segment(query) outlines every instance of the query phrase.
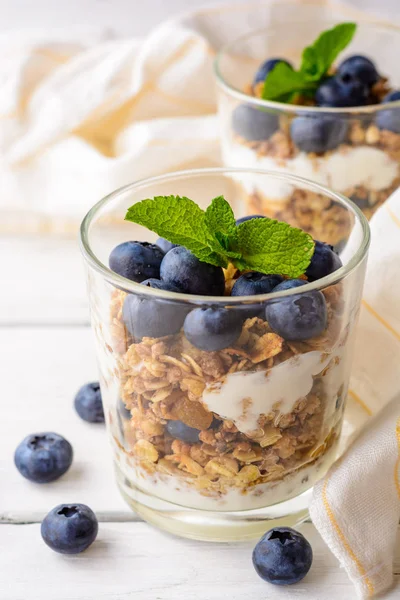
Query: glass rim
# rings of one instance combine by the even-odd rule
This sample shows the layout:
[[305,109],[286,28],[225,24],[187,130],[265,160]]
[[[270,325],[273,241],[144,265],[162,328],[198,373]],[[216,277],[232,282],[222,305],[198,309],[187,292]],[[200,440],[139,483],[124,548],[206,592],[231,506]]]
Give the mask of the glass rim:
[[175,179],[183,179],[190,176],[238,174],[238,173],[270,176],[290,183],[309,186],[316,192],[322,193],[343,205],[358,218],[362,229],[362,240],[359,247],[347,264],[334,272],[314,282],[307,282],[302,288],[302,293],[309,291],[324,289],[339,282],[358,267],[366,255],[370,244],[370,229],[367,219],[357,205],[344,196],[308,179],[282,172],[277,172],[260,169],[251,169],[228,167],[217,167],[215,168],[203,168],[178,171],[139,180],[121,187],[107,195],[95,204],[88,212],[83,219],[80,227],[79,238],[80,249],[87,263],[115,287],[137,295],[166,300],[179,303],[218,305],[232,306],[244,304],[260,304],[264,302],[298,294],[298,288],[292,288],[284,291],[248,296],[209,296],[188,294],[156,289],[142,285],[126,278],[114,272],[98,258],[92,249],[89,239],[89,232],[93,221],[102,208],[111,203],[122,194],[152,184]]
[[[267,36],[276,30],[276,28],[269,27],[257,29],[240,36],[234,40],[227,43],[219,50],[214,60],[214,74],[218,86],[228,94],[243,102],[263,109],[267,108],[289,113],[309,115],[326,114],[347,116],[364,115],[374,114],[383,110],[389,110],[400,108],[400,100],[387,103],[374,104],[356,107],[323,107],[298,105],[263,99],[247,94],[242,90],[233,86],[227,81],[223,75],[221,67],[221,62],[226,54],[237,44],[249,38],[262,34]],[[397,32],[400,36],[400,27],[394,24],[373,23],[366,21],[361,21],[356,24],[362,28],[379,29]],[[280,24],[281,26],[293,24],[302,24],[304,21],[290,21]],[[335,24],[335,20],[325,19],[325,22]]]

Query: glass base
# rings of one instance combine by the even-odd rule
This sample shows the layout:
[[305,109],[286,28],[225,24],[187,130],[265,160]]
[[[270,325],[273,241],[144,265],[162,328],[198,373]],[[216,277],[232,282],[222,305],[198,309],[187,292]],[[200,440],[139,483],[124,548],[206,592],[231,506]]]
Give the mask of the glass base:
[[130,507],[140,516],[149,523],[163,530],[178,536],[197,540],[219,542],[242,541],[258,538],[269,529],[276,526],[296,526],[308,517],[308,507],[312,492],[312,488],[298,496],[287,501],[263,508],[254,510],[230,512],[214,512],[188,508],[157,498],[141,490],[129,482],[116,464],[116,471],[117,483],[122,495]]

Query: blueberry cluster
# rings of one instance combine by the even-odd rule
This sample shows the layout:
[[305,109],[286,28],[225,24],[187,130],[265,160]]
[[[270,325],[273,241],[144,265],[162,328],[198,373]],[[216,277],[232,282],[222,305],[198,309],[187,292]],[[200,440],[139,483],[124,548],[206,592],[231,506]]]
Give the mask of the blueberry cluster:
[[[63,476],[70,469],[73,459],[73,450],[69,441],[59,434],[52,432],[41,432],[26,436],[18,446],[14,454],[14,463],[21,475],[33,483],[44,484],[53,482]],[[41,529],[42,538],[51,549],[62,554],[78,554],[90,546],[96,538],[98,530],[98,524],[96,516],[90,508],[83,504],[62,504],[57,506],[48,513],[42,522]],[[85,421],[93,423],[104,423],[104,413],[99,382],[92,382],[81,386],[74,399],[74,407],[80,417]]]
[[[322,108],[342,108],[362,106],[378,103],[374,95],[373,88],[381,78],[374,63],[366,56],[354,55],[340,63],[334,75],[326,77],[318,87],[314,99],[315,105]],[[323,115],[311,114],[294,118],[291,123],[290,130],[291,138],[298,149],[305,152],[322,153],[333,149],[345,142],[348,134],[349,122],[342,117]],[[261,109],[243,103],[234,110],[232,118],[232,128],[236,134],[248,141],[267,141],[279,128],[279,119],[277,111]],[[379,110],[376,119],[376,125],[380,128],[400,134],[400,109]],[[253,80],[253,89],[265,79],[270,71],[280,62],[290,65],[285,59],[273,58],[264,62],[259,68]],[[386,104],[400,99],[400,91],[392,91],[383,98],[382,103]]]
[[[178,333],[182,328],[187,340],[198,349],[205,351],[217,351],[231,346],[240,337],[244,319],[256,316],[267,320],[274,331],[286,340],[306,340],[321,334],[327,326],[327,308],[324,295],[318,290],[297,293],[266,304],[248,304],[235,308],[226,308],[209,303],[195,309],[171,297],[157,298],[128,294],[123,304],[122,317],[126,327],[133,339],[139,341],[144,337],[158,338]],[[225,291],[225,280],[222,268],[200,261],[186,248],[172,244],[160,238],[155,245],[144,242],[126,242],[116,247],[111,253],[109,263],[113,270],[142,285],[163,291],[206,296],[223,296]],[[255,296],[302,286],[307,282],[301,279],[286,280],[279,274],[265,274],[257,272],[245,272],[236,279],[231,292],[231,296]],[[341,265],[340,259],[330,246],[321,242],[316,242],[314,254],[306,273],[308,281],[315,281],[337,270]],[[260,218],[261,214],[238,219],[237,225],[249,218]]]

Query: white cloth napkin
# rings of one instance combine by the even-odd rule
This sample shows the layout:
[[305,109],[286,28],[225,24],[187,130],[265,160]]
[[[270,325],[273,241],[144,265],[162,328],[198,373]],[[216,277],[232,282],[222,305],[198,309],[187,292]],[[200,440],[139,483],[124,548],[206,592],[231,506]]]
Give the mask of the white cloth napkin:
[[[20,231],[76,228],[83,214],[101,197],[120,186],[140,178],[176,169],[220,165],[214,82],[211,68],[215,52],[221,45],[245,32],[287,19],[305,21],[325,16],[338,19],[357,18],[355,10],[333,9],[329,1],[322,5],[299,0],[268,0],[258,5],[247,4],[200,10],[162,25],[143,41],[112,38],[94,33],[50,36],[46,31],[30,36],[14,33],[0,34],[0,77],[3,85],[0,97],[0,230]],[[324,480],[316,486],[311,511],[315,525],[354,581],[360,594],[368,597],[391,584],[394,537],[399,517],[398,449],[400,401],[393,401],[368,426]],[[400,318],[397,303],[400,293],[398,266],[400,262],[400,195],[396,194],[379,211],[372,221],[373,237],[345,426],[345,442],[399,392]]]
[[357,17],[358,11],[333,8],[328,1],[318,7],[313,0],[266,0],[260,4],[246,3],[201,9],[158,26],[144,41],[110,38],[109,34],[82,33],[66,34],[44,32],[28,35],[16,32],[0,34],[0,80],[2,84],[0,99],[0,230],[18,231],[35,229],[76,228],[82,217],[93,204],[109,192],[134,180],[168,171],[201,166],[216,166],[220,164],[215,85],[212,66],[216,50],[226,43],[249,31],[290,19],[298,22],[321,18],[343,19]]
[[337,557],[354,583],[360,597],[367,598],[387,589],[392,583],[393,557],[400,512],[400,379],[400,314],[399,310],[400,286],[400,188],[377,212],[371,220],[372,239],[355,350],[350,389],[351,406],[347,416],[347,430],[359,427],[362,422],[369,421],[338,462],[331,468],[326,477],[315,486],[310,511],[313,522],[332,551]]

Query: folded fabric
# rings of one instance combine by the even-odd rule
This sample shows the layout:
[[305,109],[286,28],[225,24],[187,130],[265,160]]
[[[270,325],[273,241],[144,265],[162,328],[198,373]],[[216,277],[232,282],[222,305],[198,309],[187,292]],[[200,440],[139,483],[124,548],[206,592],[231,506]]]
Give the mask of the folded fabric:
[[56,39],[47,32],[25,35],[13,32],[0,34],[0,74],[4,82],[0,102],[0,178],[3,186],[0,201],[0,228],[19,232],[41,226],[41,231],[53,230],[55,226],[76,229],[81,218],[94,203],[112,190],[137,179],[173,170],[204,166],[218,166],[220,161],[213,62],[216,51],[224,44],[249,31],[291,19],[299,22],[326,18],[339,20],[358,16],[358,12],[324,2],[317,6],[315,2],[296,0],[267,0],[261,4],[245,3],[202,9],[162,24],[143,40],[109,38],[110,34],[80,33],[59,35]]
[[[370,597],[387,589],[393,581],[393,556],[400,511],[400,372],[398,367],[400,352],[400,314],[398,308],[400,293],[399,265],[400,261],[400,188],[388,199],[371,220],[371,244],[351,378],[350,396],[355,401],[351,410],[360,412],[358,418],[347,416],[347,433],[353,433],[366,418],[370,420],[367,426],[323,479],[315,486],[310,511],[313,522],[332,551],[340,561],[353,581],[360,597]],[[378,413],[373,419],[369,416]]]

